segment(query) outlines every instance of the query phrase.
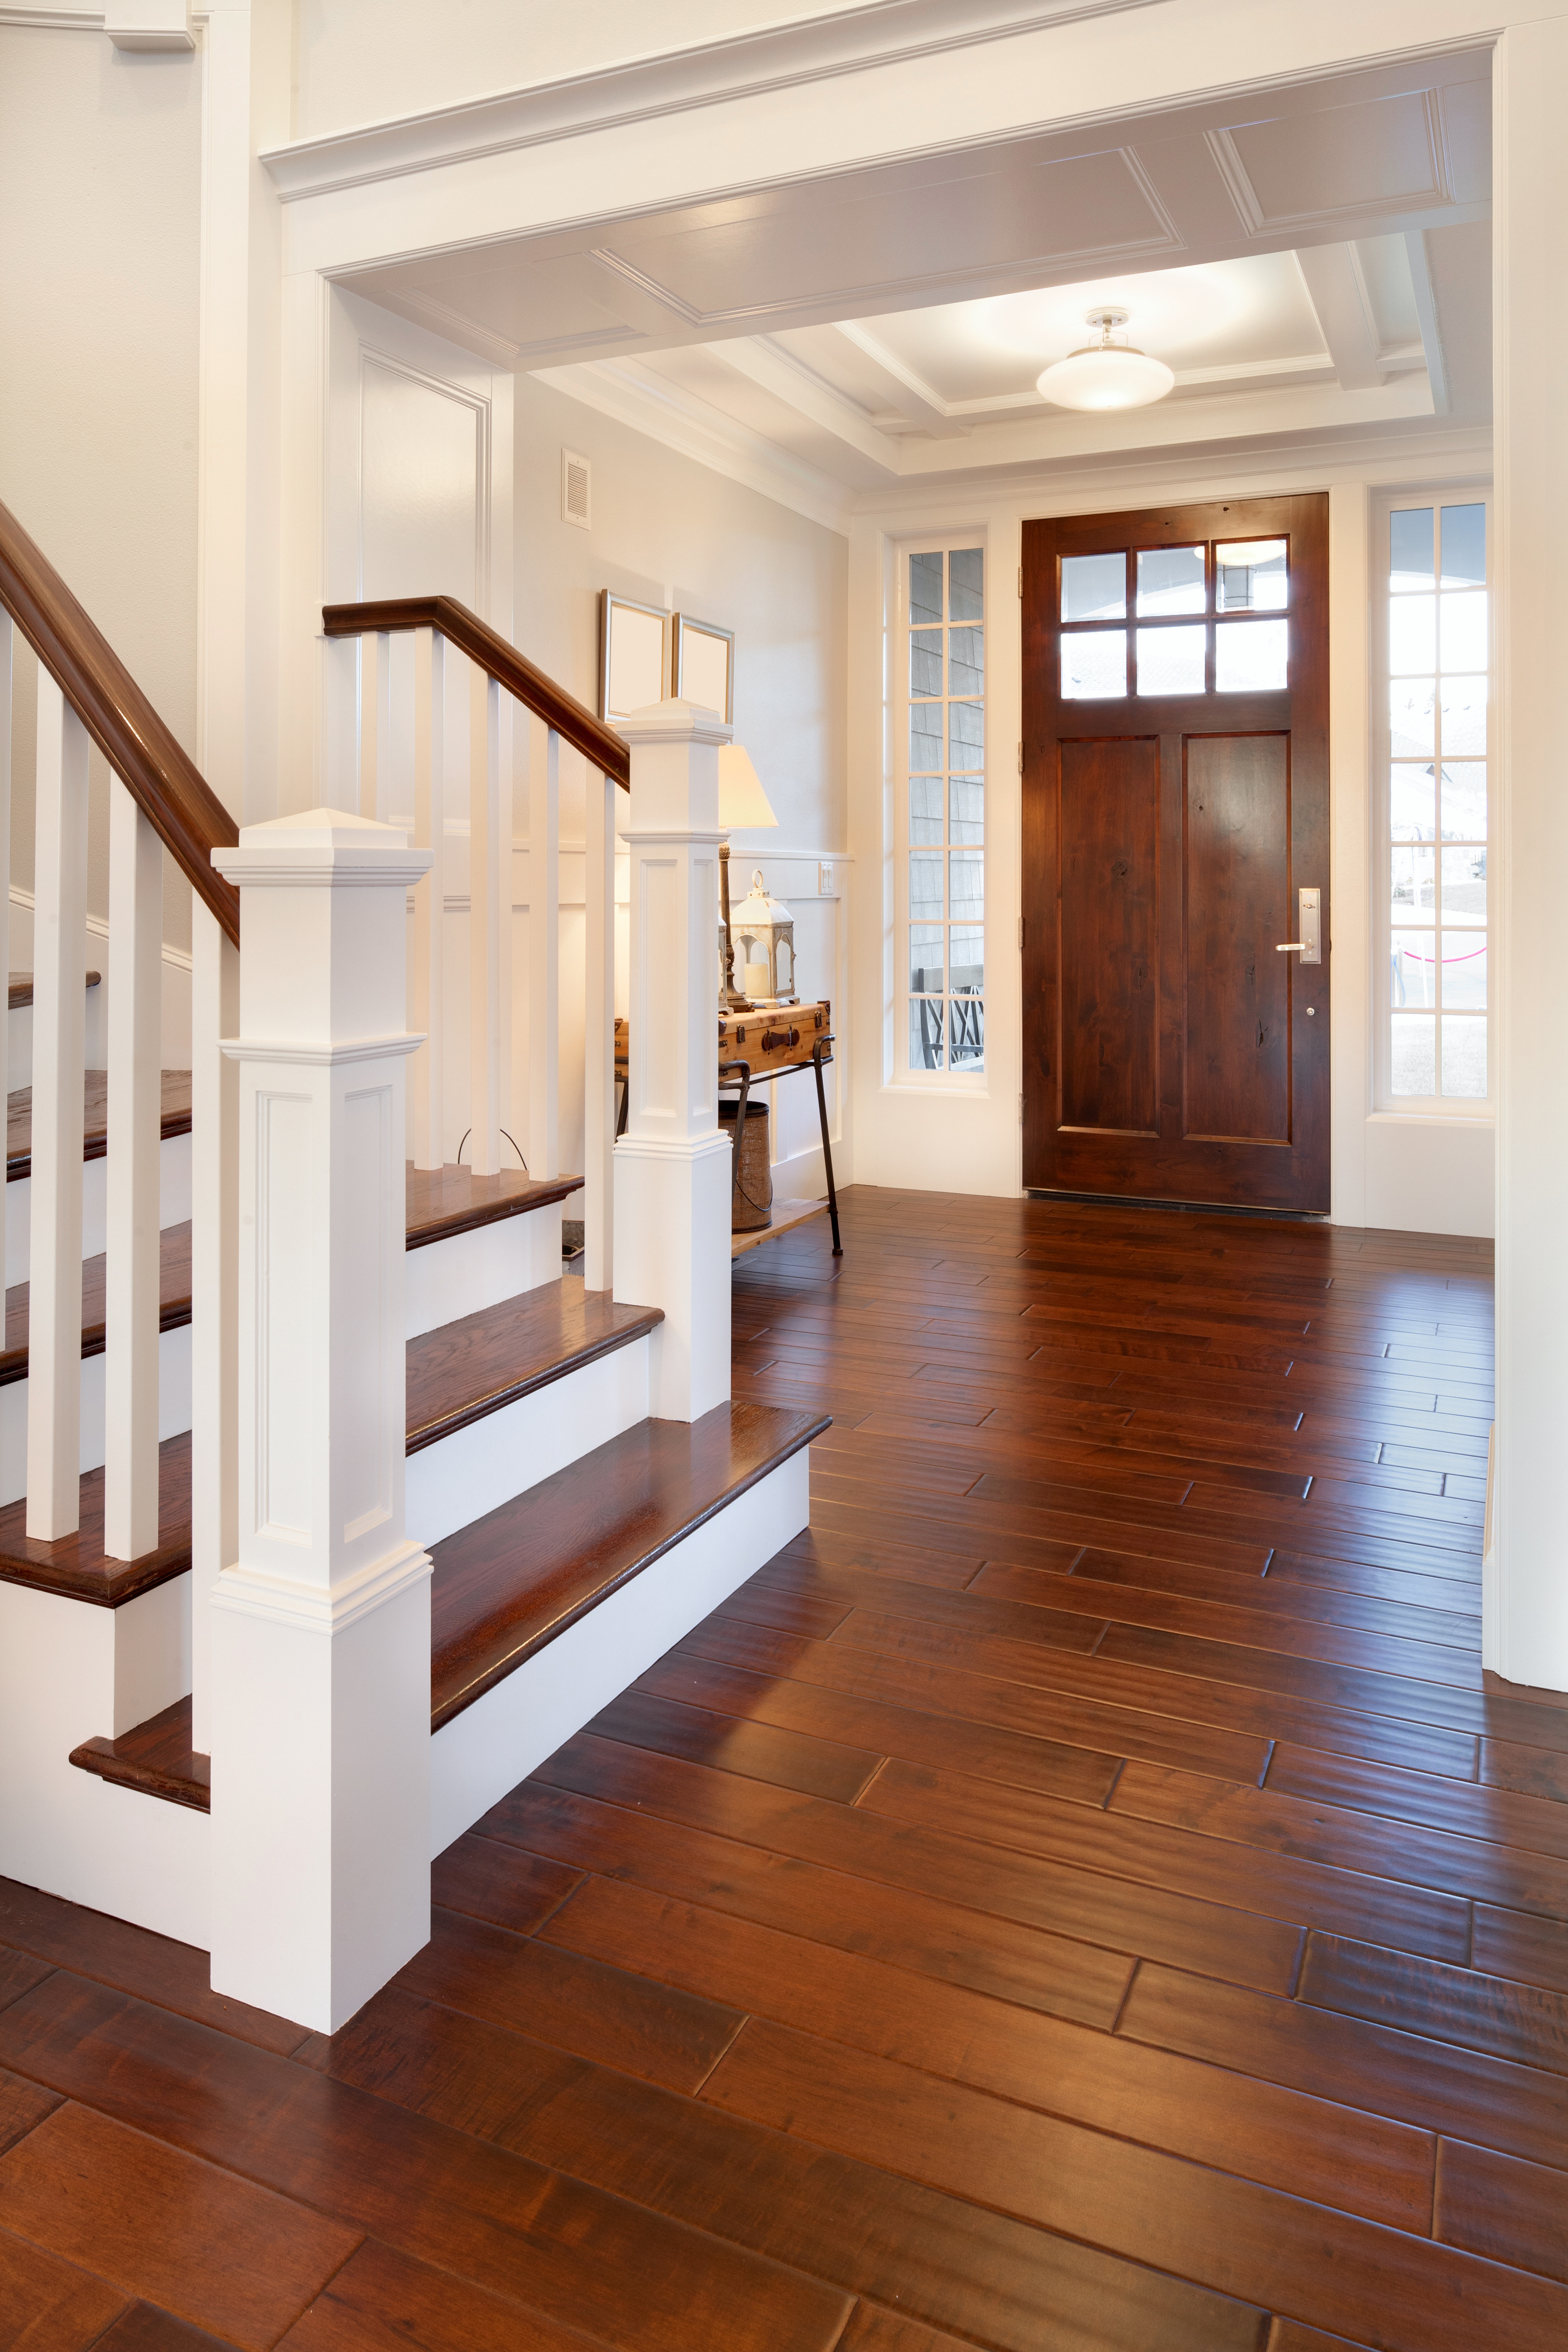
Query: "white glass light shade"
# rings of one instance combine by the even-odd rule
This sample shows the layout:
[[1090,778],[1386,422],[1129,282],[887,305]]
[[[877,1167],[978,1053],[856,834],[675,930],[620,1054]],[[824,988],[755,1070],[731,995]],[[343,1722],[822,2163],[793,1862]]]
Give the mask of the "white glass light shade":
[[723,830],[773,828],[778,824],[746,750],[738,744],[721,746],[718,755],[719,781],[719,824]]
[[1107,343],[1083,348],[1045,370],[1037,379],[1037,389],[1048,402],[1079,411],[1116,411],[1149,404],[1168,395],[1176,382],[1173,372],[1165,363],[1129,346]]

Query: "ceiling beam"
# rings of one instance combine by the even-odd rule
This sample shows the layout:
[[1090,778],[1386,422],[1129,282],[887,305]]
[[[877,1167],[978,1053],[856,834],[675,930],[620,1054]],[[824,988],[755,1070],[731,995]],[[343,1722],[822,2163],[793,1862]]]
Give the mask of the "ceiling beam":
[[1415,294],[1416,313],[1435,413],[1440,416],[1449,415],[1451,399],[1447,362],[1442,342],[1425,230],[1406,231],[1405,244]]
[[1380,338],[1353,247],[1347,243],[1299,248],[1296,257],[1342,388],[1347,392],[1370,389],[1383,384],[1385,374],[1380,363]]
[[853,345],[874,366],[880,380],[879,389],[891,412],[910,428],[941,438],[956,437],[968,429],[954,415],[949,404],[914,371],[889,351],[858,320],[837,321],[834,331]]
[[900,444],[879,427],[864,410],[765,336],[719,341],[702,347],[706,357],[721,362],[892,476],[900,471]]

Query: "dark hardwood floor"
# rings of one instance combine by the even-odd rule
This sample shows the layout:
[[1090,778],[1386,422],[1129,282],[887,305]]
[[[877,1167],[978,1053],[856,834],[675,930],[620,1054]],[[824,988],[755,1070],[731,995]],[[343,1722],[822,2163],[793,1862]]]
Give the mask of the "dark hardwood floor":
[[1479,1666],[1479,1561],[1491,1373],[1489,1248],[1473,1243],[1256,1221],[852,1190],[841,1260],[816,1223],[735,1267],[735,1396],[835,1416],[815,1448],[813,1527],[439,1860],[432,1944],[331,2042],[212,1996],[200,1955],[22,1889],[0,1896],[0,2347],[286,2346],[289,2352],[1562,2352],[1568,2325],[1568,1696],[1500,1685]]

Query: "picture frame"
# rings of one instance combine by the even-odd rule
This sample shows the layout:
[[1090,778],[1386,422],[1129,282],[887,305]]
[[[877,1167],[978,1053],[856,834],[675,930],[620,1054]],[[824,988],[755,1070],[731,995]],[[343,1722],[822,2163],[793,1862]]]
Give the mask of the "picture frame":
[[601,592],[599,716],[610,726],[634,711],[662,700],[668,692],[672,656],[671,615],[664,608],[637,602],[607,589]]
[[683,698],[717,712],[726,724],[733,725],[733,632],[678,612],[672,621],[671,692],[677,699]]

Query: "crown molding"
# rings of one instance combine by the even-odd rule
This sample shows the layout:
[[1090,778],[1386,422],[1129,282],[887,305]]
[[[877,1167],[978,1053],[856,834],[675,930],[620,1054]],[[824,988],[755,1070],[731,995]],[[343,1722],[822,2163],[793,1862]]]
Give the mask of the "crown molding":
[[1166,5],[1166,0],[868,0],[868,5],[687,47],[634,58],[587,72],[266,150],[260,156],[284,202],[580,135],[626,127],[647,120],[972,47],[1062,25]]
[[847,531],[852,496],[844,485],[673,383],[629,359],[584,362],[532,371],[534,380],[570,396],[818,524],[843,535]]

